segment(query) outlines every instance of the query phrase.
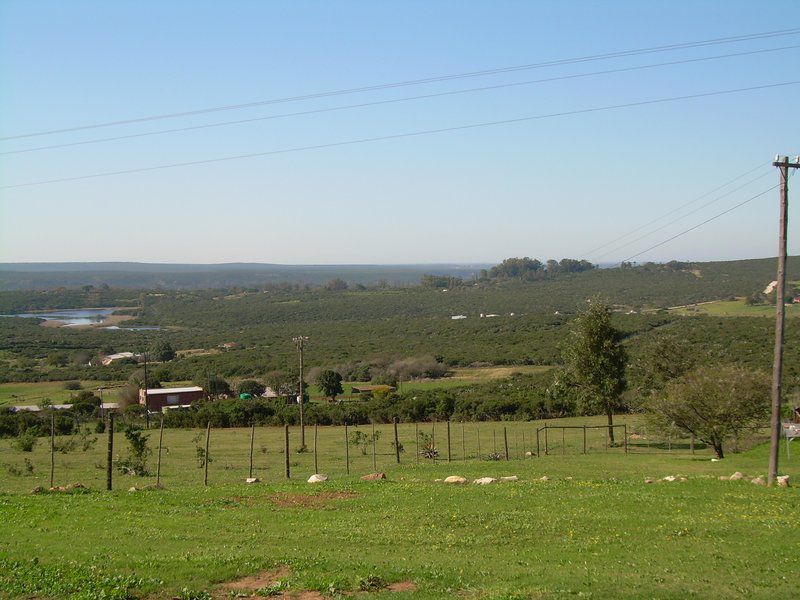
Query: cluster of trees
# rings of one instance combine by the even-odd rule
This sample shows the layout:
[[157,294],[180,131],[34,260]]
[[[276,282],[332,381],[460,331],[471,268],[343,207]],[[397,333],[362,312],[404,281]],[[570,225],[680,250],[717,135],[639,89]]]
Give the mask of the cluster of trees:
[[531,281],[539,280],[565,273],[577,273],[594,269],[594,265],[588,261],[571,259],[566,258],[559,261],[552,259],[548,260],[544,263],[538,260],[527,257],[521,258],[509,258],[488,270],[483,269],[480,273],[480,279],[485,280],[508,279],[521,279]]
[[446,275],[441,275],[425,274],[420,279],[420,285],[425,288],[445,288],[445,289],[457,287],[463,285],[463,279],[459,277]]

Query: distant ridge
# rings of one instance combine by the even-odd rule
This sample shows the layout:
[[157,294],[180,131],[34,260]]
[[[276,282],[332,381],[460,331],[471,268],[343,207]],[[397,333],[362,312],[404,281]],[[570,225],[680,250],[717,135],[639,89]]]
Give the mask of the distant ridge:
[[477,275],[482,268],[489,268],[491,264],[462,264],[450,263],[382,265],[290,265],[259,263],[186,264],[172,263],[100,262],[33,262],[29,263],[0,263],[0,291],[31,290],[106,284],[112,287],[190,289],[240,286],[251,287],[278,283],[321,284],[338,277],[352,284],[373,285],[383,280],[392,285],[407,285],[417,283],[423,274],[452,275],[467,279]]

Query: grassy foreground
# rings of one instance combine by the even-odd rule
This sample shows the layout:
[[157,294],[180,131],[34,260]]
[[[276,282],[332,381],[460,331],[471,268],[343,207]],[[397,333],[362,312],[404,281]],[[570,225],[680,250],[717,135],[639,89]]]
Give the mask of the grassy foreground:
[[[30,495],[4,473],[0,505],[0,598],[181,598],[233,597],[219,584],[283,565],[287,595],[315,589],[319,594],[304,597],[336,597],[373,581],[414,583],[407,591],[365,593],[394,598],[528,598],[532,597],[661,598],[795,597],[800,555],[795,526],[800,518],[800,495],[796,489],[766,488],[744,481],[718,481],[737,470],[754,475],[766,472],[766,447],[762,446],[715,463],[705,454],[599,452],[582,456],[577,452],[499,462],[476,460],[416,464],[408,455],[399,467],[382,455],[379,465],[388,475],[387,481],[361,482],[357,476],[371,471],[371,456],[360,456],[351,476],[329,461],[331,481],[308,485],[308,455],[292,456],[297,466],[291,481],[281,480],[278,468],[262,469],[263,484],[244,485],[240,462],[230,470],[217,462],[209,487],[198,486],[196,465],[172,462],[181,468],[166,473],[164,490],[129,492],[123,490],[153,480],[117,475],[115,492],[98,491],[98,478],[91,478],[92,491]],[[434,480],[454,473],[468,477],[518,475],[520,481],[487,485],[448,485]],[[797,460],[782,453],[782,470],[796,479],[800,474]],[[94,456],[72,465],[76,481],[93,469]],[[660,477],[685,474],[689,481],[644,484],[645,477]],[[238,429],[239,443],[227,442],[237,449],[249,438]],[[30,488],[37,477],[18,477]]]

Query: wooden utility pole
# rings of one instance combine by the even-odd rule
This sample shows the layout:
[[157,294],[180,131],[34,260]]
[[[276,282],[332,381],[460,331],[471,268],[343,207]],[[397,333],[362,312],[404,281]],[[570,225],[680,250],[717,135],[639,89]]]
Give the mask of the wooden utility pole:
[[775,341],[773,365],[771,431],[771,441],[768,474],[768,485],[773,485],[777,476],[780,438],[781,434],[781,397],[784,333],[785,299],[785,276],[787,252],[788,194],[788,180],[789,168],[800,168],[800,156],[795,158],[795,162],[790,164],[788,156],[776,156],[773,165],[779,169],[780,177],[780,208],[777,283],[775,290],[776,296],[776,310]]
[[284,459],[285,475],[286,479],[290,479],[290,475],[289,436],[289,426],[287,423],[284,427]]
[[51,412],[50,427],[50,488],[53,488],[54,484],[54,464],[55,442],[55,416],[54,412]]
[[397,464],[400,464],[401,460],[400,459],[400,446],[398,432],[398,420],[396,417],[393,419],[394,439],[395,451]]
[[292,339],[299,348],[300,358],[299,387],[298,400],[300,407],[300,449],[304,451],[306,447],[305,440],[304,402],[304,395],[303,391],[304,383],[303,375],[304,363],[304,344],[310,339],[306,336],[299,336]]

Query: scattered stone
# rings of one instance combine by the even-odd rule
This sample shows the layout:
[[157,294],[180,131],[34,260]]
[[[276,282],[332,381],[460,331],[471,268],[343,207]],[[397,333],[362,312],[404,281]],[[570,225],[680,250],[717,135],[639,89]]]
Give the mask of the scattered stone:
[[440,478],[436,479],[435,478],[434,482],[440,482],[444,481]]
[[248,477],[245,482],[248,484],[260,483],[260,478],[256,477]]
[[777,485],[780,487],[790,487],[789,482],[789,475],[784,475],[782,476],[778,476],[776,480],[777,480]]
[[134,486],[128,489],[129,492],[136,492],[139,490]]
[[567,481],[573,481],[573,477],[571,476],[569,476],[564,479]]
[[500,481],[505,482],[509,482],[518,481],[518,476],[513,475],[515,476],[506,476],[500,477]]
[[688,478],[683,476],[680,476],[677,481],[684,482],[688,481]]
[[675,480],[678,479],[674,476],[673,476],[669,475],[671,476],[666,476],[662,478],[662,481],[671,482],[677,481]]
[[744,478],[744,474],[738,471],[731,475],[729,479],[730,481],[734,481],[739,480]]
[[654,483],[654,480],[651,478],[646,478],[644,482],[646,484],[650,484]]
[[720,476],[717,478],[721,481],[728,481],[731,479],[727,476],[726,476],[722,475],[724,476]]
[[43,486],[39,485],[34,488],[31,493],[34,494],[40,494],[45,492],[45,488]]
[[751,480],[751,483],[758,485],[766,485],[766,484],[765,480],[761,477],[756,477]]
[[309,483],[317,483],[324,482],[328,480],[328,476],[323,474],[314,474],[306,481]]
[[550,477],[549,477],[545,475],[540,478],[539,481],[545,482],[550,481]]
[[467,482],[466,478],[459,476],[455,475],[451,475],[444,479],[444,483],[455,484],[463,484]]
[[490,477],[484,477],[476,479],[472,482],[475,484],[481,485],[485,485],[497,482],[498,481],[496,478]]
[[525,454],[526,457],[530,457],[534,456],[534,453],[531,451],[526,451]]
[[360,479],[363,481],[373,481],[386,479],[386,475],[381,472],[376,473],[372,473],[361,477]]
[[718,462],[721,460],[718,458],[713,458],[712,457],[711,462]]

